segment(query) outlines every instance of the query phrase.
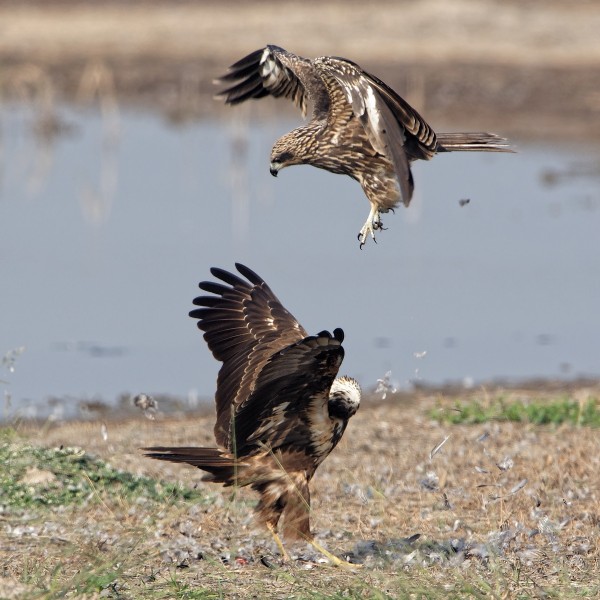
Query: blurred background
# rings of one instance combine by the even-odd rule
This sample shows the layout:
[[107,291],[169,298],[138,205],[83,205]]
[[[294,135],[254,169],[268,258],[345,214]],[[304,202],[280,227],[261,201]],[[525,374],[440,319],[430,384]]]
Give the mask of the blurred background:
[[[187,312],[211,266],[230,268],[239,260],[259,272],[310,333],[341,326],[346,332],[344,372],[357,377],[366,389],[375,389],[379,379],[389,388],[539,381],[561,384],[600,376],[600,2],[490,0],[334,1],[181,2],[171,1],[38,1],[0,2],[0,357],[1,416],[77,416],[130,403],[130,395],[142,392],[172,397],[191,408],[212,400],[218,367]],[[411,103],[437,131],[491,131],[509,137],[518,155],[452,154],[414,165],[416,189],[412,205],[384,218],[386,230],[360,252],[356,237],[369,209],[358,183],[307,166],[284,170],[276,180],[270,176],[268,158],[274,139],[301,123],[301,116],[284,100],[265,99],[230,108],[213,99],[214,81],[231,63],[270,42],[304,56],[344,55],[385,80]]]

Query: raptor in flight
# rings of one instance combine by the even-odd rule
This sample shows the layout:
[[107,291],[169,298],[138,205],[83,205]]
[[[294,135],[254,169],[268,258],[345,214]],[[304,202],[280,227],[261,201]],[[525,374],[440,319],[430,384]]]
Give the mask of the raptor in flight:
[[275,177],[283,167],[299,164],[309,164],[335,173],[348,175],[360,183],[371,205],[368,217],[358,236],[361,249],[370,235],[375,240],[375,231],[382,229],[380,214],[392,210],[401,203],[408,207],[412,197],[414,185],[410,165],[417,159],[429,160],[437,153],[456,151],[478,151],[511,152],[506,139],[490,133],[435,133],[419,113],[386,84],[351,61],[337,57],[303,58],[274,45],[269,45],[239,60],[217,81],[228,86],[217,95],[230,104],[237,104],[252,98],[261,98],[267,95],[290,98],[306,117],[308,101],[312,102],[312,118],[306,125],[296,128],[276,141],[272,149],[270,171]]
[[193,303],[200,308],[190,311],[190,316],[198,320],[197,324],[215,358],[223,363],[218,374],[216,396],[217,419],[214,431],[218,447],[146,447],[150,458],[187,463],[207,472],[203,479],[231,486],[249,486],[261,494],[257,510],[260,519],[275,535],[280,517],[284,536],[289,539],[312,540],[309,522],[310,497],[309,484],[317,468],[341,439],[350,418],[359,408],[361,389],[354,379],[337,375],[344,356],[343,342],[344,336],[342,329],[310,335],[284,307],[261,277],[244,265],[235,264],[242,277],[214,267],[211,272],[219,281],[203,281],[199,287],[210,294],[197,297]]

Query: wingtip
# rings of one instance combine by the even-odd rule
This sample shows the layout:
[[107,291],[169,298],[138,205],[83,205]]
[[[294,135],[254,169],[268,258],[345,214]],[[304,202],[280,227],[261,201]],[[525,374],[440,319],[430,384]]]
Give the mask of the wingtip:
[[344,333],[341,328],[337,328],[333,330],[333,334],[327,330],[324,330],[318,333],[315,337],[321,338],[325,338],[329,340],[334,339],[339,342],[342,343],[344,339]]
[[260,285],[264,283],[264,279],[254,271],[242,263],[236,262],[235,266],[238,272],[254,285]]
[[215,101],[220,101],[218,102],[224,101],[226,105],[227,104],[231,104],[231,103],[228,99],[226,92],[218,92],[211,97]]

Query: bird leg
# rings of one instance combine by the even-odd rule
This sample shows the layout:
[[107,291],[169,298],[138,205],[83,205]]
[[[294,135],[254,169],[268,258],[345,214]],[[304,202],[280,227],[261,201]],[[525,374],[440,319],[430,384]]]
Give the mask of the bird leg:
[[289,561],[290,558],[282,543],[281,539],[278,534],[276,529],[276,525],[271,524],[269,521],[266,525],[279,549],[282,556],[282,559],[284,562]]
[[[301,536],[318,552],[324,556],[335,566],[347,569],[356,569],[363,566],[359,564],[350,563],[341,559],[330,552],[313,539],[312,536]],[[285,548],[280,537],[279,536],[276,529],[277,526],[267,521],[266,525],[279,549],[282,556],[283,563],[289,561],[290,557]]]
[[360,243],[360,250],[366,244],[369,233],[376,244],[375,231],[379,230],[383,230],[382,224],[379,211],[376,206],[372,205],[368,218],[358,234],[358,239]]
[[309,539],[311,540],[307,540],[313,547],[317,551],[330,560],[333,565],[338,566],[342,568],[349,569],[357,569],[363,566],[359,564],[350,563],[341,559],[330,552],[319,544],[313,539]]

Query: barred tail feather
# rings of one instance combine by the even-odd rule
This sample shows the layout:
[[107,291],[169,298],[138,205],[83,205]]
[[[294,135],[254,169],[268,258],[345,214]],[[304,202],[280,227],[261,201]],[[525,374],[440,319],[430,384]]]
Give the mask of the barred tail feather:
[[510,147],[507,139],[494,134],[483,132],[459,132],[457,133],[441,133],[437,134],[437,145],[436,152],[467,151],[511,152],[515,152]]
[[218,448],[186,447],[166,447],[159,446],[155,447],[142,448],[146,451],[145,457],[172,462],[189,464],[209,473],[202,479],[209,481],[231,485],[236,481],[238,471],[243,465],[225,450]]

